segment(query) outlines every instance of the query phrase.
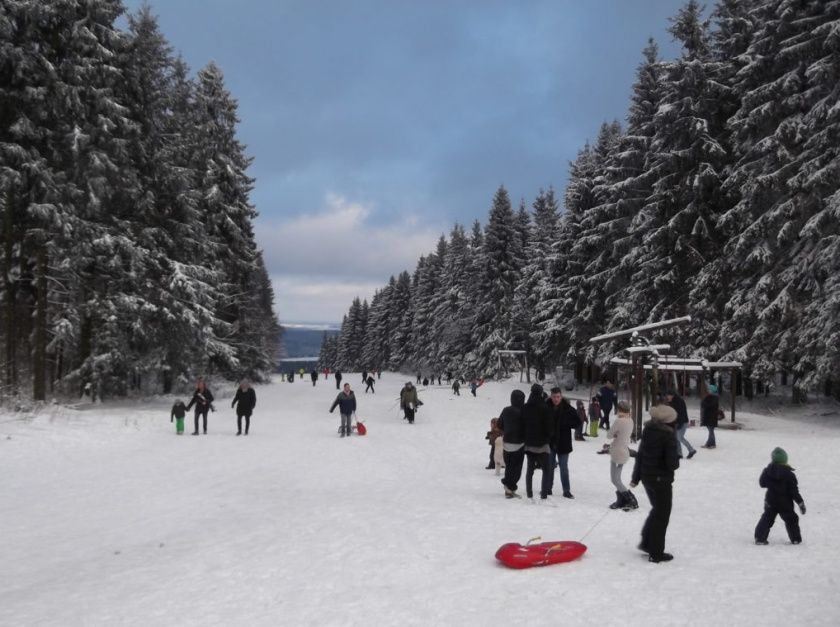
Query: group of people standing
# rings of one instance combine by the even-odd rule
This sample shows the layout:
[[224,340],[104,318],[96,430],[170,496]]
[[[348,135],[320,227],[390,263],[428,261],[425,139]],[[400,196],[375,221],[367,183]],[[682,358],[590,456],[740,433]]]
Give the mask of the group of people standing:
[[552,504],[554,469],[559,466],[563,497],[572,499],[568,462],[572,449],[572,433],[579,424],[578,414],[564,398],[560,387],[553,387],[548,397],[540,384],[533,384],[527,401],[522,390],[514,390],[511,395],[511,404],[502,410],[497,422],[503,441],[502,447],[505,472],[501,481],[506,498],[518,498],[517,491],[524,463],[527,457],[526,478],[526,493],[528,498],[533,498],[533,473],[538,467],[543,471],[540,489],[540,503]]
[[[189,404],[185,405],[180,399],[175,402],[170,413],[170,421],[176,423],[176,433],[181,436],[184,432],[184,423],[187,412],[194,407],[194,430],[191,435],[199,435],[200,418],[203,435],[208,433],[208,413],[215,410],[213,403],[215,399],[204,379],[199,379]],[[231,404],[231,408],[235,408],[237,419],[237,436],[243,435],[242,424],[245,423],[244,435],[248,435],[251,416],[256,405],[256,395],[248,380],[242,379]]]

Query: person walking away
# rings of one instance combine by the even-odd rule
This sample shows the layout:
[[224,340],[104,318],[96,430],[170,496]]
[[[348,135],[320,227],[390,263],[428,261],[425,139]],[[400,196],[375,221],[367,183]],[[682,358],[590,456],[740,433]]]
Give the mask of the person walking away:
[[175,421],[177,435],[183,435],[184,431],[184,422],[187,409],[184,403],[179,398],[173,405],[171,411],[171,422]]
[[194,393],[186,409],[188,411],[195,405],[194,421],[195,429],[192,435],[199,435],[199,416],[203,417],[203,433],[207,434],[207,416],[212,407],[212,403],[214,398],[203,379],[199,379],[196,386]]
[[312,370],[310,374],[311,379],[313,387],[315,387],[318,379],[318,374],[317,370]]
[[473,397],[477,396],[476,392],[478,387],[477,381],[474,379],[472,379],[469,385],[470,391]]
[[679,468],[679,459],[674,424],[676,420],[676,411],[667,404],[651,406],[650,412],[651,420],[644,425],[633,471],[630,487],[635,488],[641,482],[651,503],[651,510],[642,528],[640,550],[649,554],[649,561],[655,563],[673,560],[673,555],[665,552],[665,538],[672,508],[674,472]]
[[375,393],[374,385],[375,383],[375,379],[372,372],[367,376],[365,392],[366,394],[370,390],[371,393]]
[[368,373],[365,369],[363,372],[362,370],[362,383],[366,383],[368,377]]
[[232,402],[231,407],[236,408],[237,422],[237,436],[242,435],[242,419],[245,418],[245,426],[244,435],[248,436],[251,416],[256,404],[256,394],[249,381],[246,379],[241,382]]
[[341,437],[350,436],[352,432],[352,417],[357,408],[356,399],[349,383],[345,383],[342,391],[338,394],[329,411],[332,413],[338,406],[341,418],[341,423],[339,431]]
[[511,394],[511,404],[503,409],[497,422],[498,426],[504,433],[503,454],[505,469],[504,476],[501,480],[506,498],[521,498],[516,493],[518,481],[521,477],[522,467],[525,453],[524,448],[525,432],[523,419],[521,413],[525,403],[525,394],[520,390],[514,390]]
[[802,539],[799,523],[799,518],[794,510],[794,502],[798,505],[802,516],[806,513],[805,503],[799,491],[797,479],[793,469],[788,464],[788,455],[784,449],[777,447],[771,452],[771,462],[762,472],[759,479],[759,484],[762,488],[766,488],[763,513],[755,529],[755,544],[760,545],[767,545],[769,533],[778,514],[784,521],[789,538],[792,544],[796,545],[801,543]]
[[415,413],[420,405],[422,404],[418,397],[417,390],[411,382],[407,382],[402,390],[400,394],[400,407],[404,412],[404,417],[410,425],[414,423]]
[[634,495],[623,483],[621,478],[623,467],[630,460],[629,447],[632,433],[635,424],[630,416],[631,408],[627,401],[620,401],[617,405],[617,417],[608,432],[607,438],[612,440],[609,450],[610,458],[610,477],[616,492],[616,501],[610,505],[611,509],[623,509],[627,511],[638,508],[638,503]]
[[599,392],[599,400],[602,416],[599,426],[607,430],[610,430],[610,414],[612,411],[617,399],[615,389],[613,384],[610,380],[605,380],[605,384],[601,388]]
[[460,384],[458,380],[457,379],[452,383],[452,388],[454,395],[459,396],[460,396]]
[[546,403],[542,386],[536,383],[531,386],[530,394],[521,412],[525,430],[525,455],[527,460],[526,477],[526,494],[528,499],[533,499],[532,481],[535,468],[540,467],[542,475],[540,498],[541,503],[552,504],[548,497],[552,494],[553,480],[553,470],[551,456],[552,451],[551,444],[554,435],[553,430],[553,417]]
[[501,435],[501,431],[498,427],[498,418],[492,418],[490,421],[490,429],[487,433],[485,439],[488,440],[490,447],[490,453],[489,462],[485,469],[492,469],[496,468],[494,455],[495,451],[495,445],[496,441]]
[[685,436],[689,421],[686,404],[683,398],[677,392],[669,389],[665,395],[666,403],[674,409],[677,413],[676,426],[676,433],[678,445],[679,458],[683,458],[682,447],[685,446],[687,450],[687,459],[691,459],[696,453],[696,449],[688,441]]
[[701,402],[701,425],[706,427],[708,431],[708,437],[706,442],[702,447],[708,449],[716,449],[715,428],[717,427],[720,414],[718,390],[716,385],[710,384],[708,387],[708,393]]
[[602,417],[600,404],[596,395],[590,400],[589,411],[589,427],[590,431],[589,435],[592,437],[598,437],[598,428],[601,422]]
[[561,387],[553,387],[548,401],[554,426],[553,430],[554,440],[554,459],[552,459],[552,474],[554,469],[555,459],[559,469],[564,498],[574,499],[570,489],[570,477],[568,465],[569,457],[573,450],[572,439],[572,433],[580,424],[577,412],[563,396]]
[[416,379],[416,384],[419,385],[421,384],[422,378],[422,374],[420,373],[418,373]]
[[342,374],[340,371],[336,371],[334,377],[335,377],[336,385],[336,389],[339,390],[341,389],[340,386],[342,378]]
[[585,437],[584,435],[588,421],[586,409],[583,400],[576,400],[576,409],[579,421],[579,425],[575,430],[575,441],[585,441]]

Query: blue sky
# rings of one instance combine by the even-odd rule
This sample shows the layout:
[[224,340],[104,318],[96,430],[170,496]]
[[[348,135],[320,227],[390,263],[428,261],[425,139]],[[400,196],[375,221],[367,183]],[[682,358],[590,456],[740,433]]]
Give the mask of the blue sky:
[[[343,2],[260,0],[149,0],[164,34],[195,71],[212,60],[223,69],[228,88],[240,103],[240,137],[255,160],[249,173],[257,179],[252,199],[260,214],[255,229],[276,289],[276,308],[281,321],[338,321],[355,295],[369,298],[393,274],[412,267],[456,221],[469,225],[475,219],[485,219],[495,188],[504,183],[516,203],[523,198],[529,205],[541,187],[564,188],[569,163],[586,140],[594,138],[602,120],[624,119],[636,67],[649,35],[657,39],[664,59],[679,54],[665,28],[683,0],[525,0],[518,2],[487,0],[348,0]],[[137,10],[142,0],[124,2],[129,11]]]

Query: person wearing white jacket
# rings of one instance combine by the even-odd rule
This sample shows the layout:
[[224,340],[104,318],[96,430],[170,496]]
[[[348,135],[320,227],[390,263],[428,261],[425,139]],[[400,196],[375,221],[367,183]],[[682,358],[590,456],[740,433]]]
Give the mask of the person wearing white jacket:
[[607,437],[612,440],[610,447],[610,474],[611,480],[616,490],[616,501],[610,505],[610,509],[623,509],[627,511],[638,508],[638,503],[632,493],[623,483],[621,477],[623,467],[630,459],[629,445],[634,426],[633,420],[630,416],[630,405],[625,401],[620,401],[617,407],[618,414],[610,428]]

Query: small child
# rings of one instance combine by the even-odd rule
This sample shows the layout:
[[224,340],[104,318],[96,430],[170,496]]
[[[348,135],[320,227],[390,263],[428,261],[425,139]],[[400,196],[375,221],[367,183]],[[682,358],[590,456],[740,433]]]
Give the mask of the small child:
[[792,544],[800,544],[802,540],[798,517],[794,510],[794,502],[798,505],[802,515],[806,514],[806,507],[798,489],[798,483],[793,469],[788,464],[788,455],[782,448],[776,447],[771,454],[771,462],[763,471],[759,480],[760,487],[767,489],[764,504],[764,511],[755,529],[755,544],[760,545],[767,545],[769,533],[777,515],[781,517],[785,524],[788,535]]
[[598,437],[598,428],[602,418],[602,414],[599,400],[598,400],[597,396],[593,396],[589,406],[589,421],[590,437]]
[[452,383],[452,388],[454,395],[459,396],[460,396],[460,384],[458,380],[457,379]]
[[471,394],[475,397],[476,397],[476,391],[478,387],[478,383],[474,378],[472,381],[471,379],[469,386]]
[[184,431],[184,421],[186,413],[186,406],[179,398],[174,404],[171,410],[171,422],[175,421],[177,435],[183,435]]
[[584,433],[587,428],[588,419],[585,406],[582,400],[577,400],[576,406],[579,422],[578,426],[575,427],[575,440],[580,441],[585,441]]
[[497,438],[498,440],[502,433],[497,424],[498,419],[493,417],[490,421],[490,429],[487,433],[485,439],[489,440],[490,447],[489,462],[485,469],[492,469],[496,468],[495,451]]

